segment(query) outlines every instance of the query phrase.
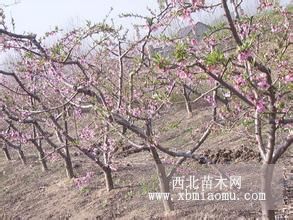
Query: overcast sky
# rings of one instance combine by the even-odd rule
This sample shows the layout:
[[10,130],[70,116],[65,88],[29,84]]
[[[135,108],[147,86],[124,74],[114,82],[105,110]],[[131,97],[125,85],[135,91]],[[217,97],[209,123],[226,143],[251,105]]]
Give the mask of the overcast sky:
[[[20,0],[22,1],[18,4],[8,7],[5,9],[7,20],[10,20],[11,16],[14,18],[16,25],[16,31],[21,32],[26,31],[39,33],[40,34],[52,29],[57,25],[63,27],[76,25],[86,20],[90,20],[93,22],[98,22],[103,20],[110,10],[111,6],[114,9],[110,17],[117,17],[117,15],[123,12],[132,12],[142,14],[148,13],[146,9],[148,5],[152,8],[157,8],[156,0]],[[129,21],[118,19],[121,24],[129,24]],[[12,2],[15,0],[0,0],[0,2],[3,2],[7,4]]]
[[[102,21],[108,13],[112,6],[115,10],[112,12],[111,17],[117,18],[117,15],[123,12],[132,12],[140,14],[147,14],[147,6],[153,9],[158,8],[157,0],[17,0],[21,3],[5,8],[5,12],[8,22],[13,17],[16,24],[16,32],[21,33],[25,31],[41,34],[51,30],[56,26],[60,26],[62,28],[69,28],[81,24],[86,20],[90,20],[93,22],[97,22]],[[209,14],[199,14],[196,19],[205,23],[209,23],[209,21],[213,20],[221,13],[219,12],[213,15]],[[244,7],[245,11],[250,12],[255,11],[258,0],[244,0],[245,4]],[[131,26],[131,22],[126,19],[116,19],[116,22],[120,23],[129,27]],[[0,0],[0,4],[10,4],[16,0]],[[283,4],[291,0],[282,0]]]

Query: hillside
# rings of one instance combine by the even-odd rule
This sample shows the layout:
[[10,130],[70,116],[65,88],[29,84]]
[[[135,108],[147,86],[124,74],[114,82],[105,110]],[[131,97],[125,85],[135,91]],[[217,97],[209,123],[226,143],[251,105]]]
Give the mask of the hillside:
[[[96,165],[84,157],[80,157],[78,153],[72,152],[73,165],[77,176],[84,176],[86,171],[92,171],[94,174],[89,183],[79,190],[74,181],[66,179],[61,161],[50,161],[48,173],[43,173],[40,169],[36,155],[32,151],[28,156],[27,165],[23,165],[14,153],[12,161],[7,162],[2,153],[0,159],[1,168],[0,176],[1,190],[0,195],[1,219],[130,219],[161,219],[166,217],[161,203],[157,201],[149,201],[147,193],[158,190],[156,175],[152,173],[153,166],[146,161],[152,160],[150,154],[146,152],[135,153],[127,157],[121,156],[116,159],[119,163],[118,170],[113,174],[115,189],[109,193],[104,190],[103,174]],[[244,134],[246,129],[236,126],[224,132],[212,134],[212,137],[207,140],[198,152],[202,154],[217,155],[219,164],[245,165],[250,164],[257,164],[260,158],[257,150]],[[220,218],[233,219],[239,218],[252,219],[259,214],[260,209],[256,207],[249,211],[239,211],[248,207],[248,203],[240,203],[235,207],[225,203],[197,204],[196,206],[178,200],[174,205],[179,209],[170,215],[176,218],[199,219],[203,218],[214,219]],[[189,136],[191,131],[196,134],[204,129],[203,124],[211,118],[209,107],[205,104],[201,107],[195,107],[193,119],[186,119],[184,106],[178,107],[167,117],[174,118],[182,118],[181,124],[175,129],[162,137],[161,143],[165,146],[180,145],[185,143],[184,136]],[[179,171],[178,175],[184,175],[185,168],[198,172],[204,165],[196,161],[188,161],[182,168],[183,174]],[[281,163],[282,170],[291,166],[292,162],[292,148],[282,159]],[[230,153],[218,153],[230,150],[234,153],[240,151],[240,156],[233,157]],[[164,117],[158,122],[158,126],[165,126],[165,122],[170,120]],[[247,175],[251,178],[257,174],[250,170]],[[229,218],[226,216],[225,212],[230,212]],[[28,147],[25,151],[31,151]]]

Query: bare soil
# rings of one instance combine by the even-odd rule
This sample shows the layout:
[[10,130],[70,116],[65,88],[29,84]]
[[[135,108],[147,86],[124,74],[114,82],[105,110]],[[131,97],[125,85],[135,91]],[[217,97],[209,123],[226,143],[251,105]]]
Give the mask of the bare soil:
[[[168,215],[164,214],[162,202],[156,201],[149,201],[147,192],[155,192],[158,188],[155,170],[150,153],[146,151],[121,155],[115,161],[118,165],[118,169],[113,174],[115,189],[107,193],[104,186],[104,177],[100,169],[90,160],[71,149],[74,168],[76,176],[84,176],[87,171],[93,171],[95,174],[89,185],[79,190],[73,180],[67,180],[63,163],[59,160],[49,162],[49,172],[42,172],[36,155],[29,145],[24,148],[29,162],[24,166],[17,157],[17,153],[11,152],[13,160],[7,162],[1,151],[0,158],[0,219],[120,219],[241,219],[255,219],[259,214],[260,209],[257,205],[253,211],[241,211],[241,207],[249,204],[239,204],[239,209],[222,203],[211,202],[201,203],[175,202],[176,210]],[[259,163],[260,157],[255,146],[244,134],[243,128],[237,127],[228,131],[214,132],[198,152],[199,155],[204,155],[217,164]],[[206,128],[206,123],[211,119],[209,107],[204,105],[194,109],[194,117],[187,119],[184,108],[174,109],[173,113],[158,121],[156,127],[162,145],[171,149],[175,146],[184,146],[192,136],[199,137]],[[189,161],[182,167],[197,170],[205,165],[198,161]],[[281,165],[285,167],[290,166],[290,154],[292,157],[292,148],[282,159]],[[164,155],[160,155],[166,163],[172,159]],[[192,146],[185,146],[180,150],[187,150]],[[175,128],[168,130],[168,126]],[[178,120],[182,123],[175,124]]]

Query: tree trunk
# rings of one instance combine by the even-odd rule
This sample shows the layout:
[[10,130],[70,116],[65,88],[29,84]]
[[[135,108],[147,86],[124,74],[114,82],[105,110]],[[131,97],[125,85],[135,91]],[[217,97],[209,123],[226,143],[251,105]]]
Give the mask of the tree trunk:
[[261,201],[262,215],[262,220],[275,220],[275,210],[274,212],[273,207],[272,188],[271,188],[273,173],[274,165],[272,164],[263,164],[262,170],[261,185],[261,192],[265,193],[266,197],[266,199]]
[[24,165],[25,163],[26,165],[26,158],[22,150],[20,149],[18,149],[18,153],[19,157]]
[[188,94],[187,89],[187,88],[184,84],[183,89],[183,93],[185,101],[186,110],[187,112],[188,118],[191,118],[192,116],[192,109],[190,97],[190,94]]
[[[106,188],[108,192],[114,189],[113,179],[112,176],[111,169],[108,164],[109,164],[109,154],[108,152],[104,152],[103,155],[105,167],[104,165],[103,170],[105,178],[105,182]],[[110,125],[106,123],[105,125],[105,129],[106,135],[104,137],[104,144],[108,149],[109,145],[108,134],[110,130],[109,126]]]
[[48,168],[45,158],[44,160],[45,155],[44,152],[38,152],[38,156],[40,161],[41,161],[42,167],[42,171],[44,172],[48,170]]
[[[165,168],[163,164],[155,147],[149,142],[149,147],[153,157],[157,171],[158,179],[159,179],[160,193],[169,193],[168,199],[163,199],[163,203],[165,212],[168,213],[174,210],[174,206],[172,200],[171,201],[170,191],[169,180],[166,174]],[[152,123],[151,119],[148,119],[146,123],[146,133],[147,137],[151,138],[152,134],[153,134],[152,129]]]
[[[67,137],[65,137],[65,157],[66,155],[65,161],[67,177],[71,179],[74,178],[74,174],[73,169],[72,162],[69,150],[69,142]],[[68,134],[68,127],[67,118],[66,118],[68,115],[68,111],[65,106],[64,109],[64,115],[63,113],[64,126],[66,134]]]
[[65,165],[67,176],[70,179],[74,178],[74,174],[73,169],[71,158],[69,153],[68,146],[64,147],[66,148],[66,152]]
[[2,148],[6,159],[8,160],[6,161],[10,161],[11,159],[10,154],[8,150],[6,145],[5,144],[3,148]]
[[112,177],[111,168],[109,167],[105,168],[103,170],[105,178],[105,182],[106,188],[108,192],[114,189],[113,179]]
[[42,144],[41,140],[39,140],[38,145],[38,150],[37,148],[38,152],[39,160],[41,161],[42,167],[42,171],[44,171],[44,172],[48,170],[48,168],[45,157],[45,154],[42,148]]
[[[65,146],[65,165],[66,169],[67,177],[70,179],[74,178],[74,174],[73,169],[72,162],[69,150],[68,141],[66,137]],[[66,128],[66,132],[67,130],[67,125],[65,126]]]
[[44,172],[48,170],[47,163],[46,164],[45,154],[42,148],[42,142],[40,138],[40,135],[37,135],[37,132],[34,124],[32,128],[33,132],[33,137],[35,140],[38,136],[39,140],[38,141],[34,140],[33,144],[34,144],[38,152],[38,156],[40,161],[41,161],[42,167],[42,171],[44,171]]
[[[213,92],[213,121],[216,122],[217,118],[217,98],[218,94],[217,94],[218,92],[216,88]],[[218,86],[218,83],[216,83],[216,86]]]
[[[35,125],[33,123],[32,127],[33,133],[33,137],[35,140],[33,142],[38,152],[38,156],[40,161],[41,161],[42,167],[42,171],[44,171],[44,172],[48,170],[47,163],[46,164],[45,154],[42,148],[42,144],[41,139],[38,140],[38,143],[36,140],[37,137],[40,138],[40,136],[39,133],[37,136],[37,133]],[[31,105],[35,111],[35,100],[32,96],[30,99]],[[34,84],[36,83],[36,78],[31,77],[33,78],[31,79]],[[35,94],[35,91],[34,92]]]
[[[155,148],[151,146],[150,148],[151,150],[152,155],[154,159],[157,171],[159,181],[160,185],[160,192],[163,193],[170,193],[170,190],[169,181],[166,174],[165,168],[161,161],[157,152]],[[163,203],[165,212],[168,213],[174,210],[174,206],[170,196],[169,196],[168,200],[163,199]]]

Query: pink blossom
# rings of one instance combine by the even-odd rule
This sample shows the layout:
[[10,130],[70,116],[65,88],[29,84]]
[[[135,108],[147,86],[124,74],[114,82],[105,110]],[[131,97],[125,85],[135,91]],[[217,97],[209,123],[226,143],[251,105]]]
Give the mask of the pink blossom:
[[156,105],[151,103],[151,104],[148,105],[148,109],[147,112],[149,116],[152,116],[156,111],[157,110],[157,106]]
[[93,138],[94,138],[95,134],[95,132],[91,129],[87,127],[85,128],[81,131],[80,138],[87,140],[89,140]]
[[107,141],[107,143],[103,143],[103,146],[102,144],[101,148],[105,153],[112,152],[114,151],[116,143],[114,140],[109,138]]
[[94,172],[87,172],[85,176],[74,179],[75,184],[78,189],[81,189],[85,187],[89,184],[92,179],[94,175]]
[[20,113],[21,119],[25,119],[31,114],[29,112],[23,111]]
[[29,139],[31,139],[31,136],[29,135],[22,134],[20,137],[20,141],[23,145],[24,144],[28,143]]
[[105,98],[105,99],[107,106],[111,108],[114,107],[114,102],[113,102],[111,97],[106,95]]
[[260,5],[259,8],[260,9],[265,9],[271,7],[273,4],[267,0],[259,0]]
[[204,5],[205,0],[192,0],[192,7],[195,8],[199,7]]
[[185,71],[179,70],[181,71],[179,71],[175,74],[181,79],[186,79],[187,77],[187,75]]
[[16,141],[22,144],[26,144],[31,137],[30,135],[24,134],[17,131],[11,130],[13,131],[7,132],[2,132],[1,134],[6,138],[10,139],[12,141]]
[[286,75],[284,78],[285,83],[292,83],[293,81],[293,74],[289,74],[290,75]]
[[244,51],[240,52],[238,56],[238,60],[241,62],[246,61],[251,57],[252,57],[252,52],[250,51]]
[[5,41],[5,37],[4,36],[0,36],[0,44],[3,44]]
[[216,102],[215,104],[213,97],[212,99],[212,96],[208,96],[204,97],[205,100],[214,107],[216,106]]
[[264,79],[260,81],[256,84],[262,89],[268,89],[269,88],[269,84],[268,84],[266,79]]
[[186,19],[190,19],[191,15],[191,10],[189,9],[183,9],[183,18]]
[[243,40],[244,39],[248,36],[248,35],[250,31],[250,26],[248,24],[244,23],[238,26],[240,30],[240,31],[239,33]]
[[198,43],[196,39],[192,39],[190,43],[191,43],[192,46],[196,46]]
[[270,86],[267,81],[267,79],[265,74],[261,74],[258,78],[257,76],[257,86],[258,86],[262,89],[268,89]]
[[134,91],[133,98],[138,99],[140,99],[142,95],[142,94],[141,90],[138,90],[134,89],[133,93]]
[[184,0],[172,0],[172,4],[175,6],[178,5],[182,5],[184,2]]
[[242,86],[246,84],[244,83],[246,83],[244,78],[240,75],[238,75],[234,77],[235,82],[237,86]]
[[132,108],[130,112],[133,116],[138,117],[140,116],[142,112],[141,111],[139,108]]
[[287,68],[289,63],[287,62],[289,61],[281,61],[280,64],[279,62],[277,67],[280,68]]
[[257,101],[256,104],[256,110],[261,113],[262,112],[264,112],[266,108],[265,107],[265,102],[261,99]]
[[273,25],[271,25],[271,29],[272,33],[276,33],[281,31],[282,30],[278,27]]
[[158,30],[161,26],[161,24],[153,24],[151,27],[152,30],[154,31]]
[[216,40],[214,38],[210,38],[210,40],[209,38],[207,42],[208,46],[213,47],[217,46],[216,45]]
[[176,74],[179,79],[184,80],[191,81],[192,79],[192,74],[189,73],[183,70],[179,70]]
[[78,108],[74,110],[74,113],[77,118],[81,118],[82,114],[82,112],[81,108]]

